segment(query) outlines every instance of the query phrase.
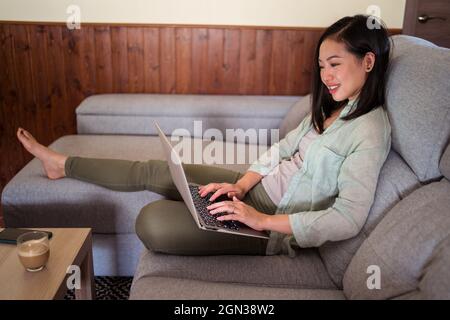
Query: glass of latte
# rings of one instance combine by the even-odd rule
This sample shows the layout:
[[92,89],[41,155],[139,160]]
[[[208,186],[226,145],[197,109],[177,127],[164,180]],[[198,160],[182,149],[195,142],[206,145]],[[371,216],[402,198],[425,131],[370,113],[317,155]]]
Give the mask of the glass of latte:
[[17,240],[17,247],[19,259],[27,271],[34,272],[42,270],[46,264],[49,258],[50,252],[48,233],[37,231],[31,231],[33,232],[28,232],[19,236]]

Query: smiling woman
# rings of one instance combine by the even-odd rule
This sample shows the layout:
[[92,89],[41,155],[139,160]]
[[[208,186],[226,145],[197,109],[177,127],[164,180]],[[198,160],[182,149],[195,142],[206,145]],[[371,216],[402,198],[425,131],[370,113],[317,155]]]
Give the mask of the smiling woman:
[[358,15],[354,17],[346,17],[336,22],[326,30],[319,40],[315,53],[313,76],[312,84],[313,116],[312,121],[319,132],[323,132],[326,120],[332,118],[350,101],[358,100],[358,108],[346,116],[345,120],[353,119],[365,114],[377,107],[384,105],[385,97],[386,72],[388,67],[390,48],[391,47],[387,32],[381,21],[377,21],[377,27],[369,28],[368,16]]

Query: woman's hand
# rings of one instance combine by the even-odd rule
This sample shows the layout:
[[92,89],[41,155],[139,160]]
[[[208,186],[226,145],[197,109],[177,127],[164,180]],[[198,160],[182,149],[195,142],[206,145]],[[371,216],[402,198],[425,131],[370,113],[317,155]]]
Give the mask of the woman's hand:
[[233,197],[233,201],[224,201],[212,204],[206,208],[210,210],[209,214],[226,213],[230,213],[216,218],[221,221],[234,220],[241,222],[245,224],[251,228],[260,231],[265,230],[264,226],[265,226],[268,215],[262,213],[258,211],[252,207],[239,200],[237,197]]
[[207,185],[199,187],[199,193],[201,197],[207,196],[206,195],[211,192],[215,192],[209,199],[211,202],[220,196],[225,194],[231,199],[236,196],[239,199],[243,199],[247,191],[242,186],[237,183],[236,184],[224,183],[210,183]]

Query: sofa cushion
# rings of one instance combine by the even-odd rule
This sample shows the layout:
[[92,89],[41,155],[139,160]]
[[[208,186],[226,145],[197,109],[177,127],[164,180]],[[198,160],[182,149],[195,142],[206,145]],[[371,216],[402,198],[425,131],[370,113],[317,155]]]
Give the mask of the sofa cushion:
[[443,48],[421,39],[403,35],[392,36],[394,46],[387,87],[387,107],[392,127],[392,146],[403,158],[416,174],[421,182],[429,181],[440,177],[439,160],[449,140],[450,132],[450,49]]
[[450,237],[447,237],[436,249],[436,254],[432,257],[432,262],[427,266],[422,279],[420,281],[417,289],[395,298],[396,299],[413,299],[417,300],[434,299],[444,299],[449,300],[450,298],[450,254]]
[[[48,180],[45,175],[39,160],[33,159],[7,184],[2,193],[2,202],[5,224],[9,227],[92,227],[94,233],[134,233],[134,226],[135,220],[142,207],[153,201],[164,198],[160,195],[149,191],[129,192],[112,191],[102,187],[72,179]],[[158,137],[132,136],[106,136],[74,135],[60,138],[52,144],[51,148],[64,154],[88,157],[109,158],[131,160],[164,159],[160,141]],[[243,148],[248,155],[251,149],[256,152],[257,145],[232,144],[216,141],[210,142],[194,139],[190,145],[186,143],[187,150],[191,150],[198,141],[201,145],[222,146],[224,157],[227,150],[233,150],[236,159],[237,152],[236,148]],[[251,162],[249,157],[243,164],[215,164],[215,166],[227,168],[237,171],[244,172]],[[191,153],[190,157],[183,157],[184,163],[191,159],[191,163],[195,160]],[[183,142],[188,142],[192,139],[187,139]]]
[[[420,188],[398,203],[386,216],[362,245],[352,260],[345,274],[343,282],[345,295],[349,298],[366,299],[385,299],[397,297],[418,290],[427,290],[435,298],[449,298],[450,286],[449,278],[450,272],[448,266],[441,274],[443,259],[448,261],[448,240],[450,236],[450,182],[444,178],[439,182],[435,182]],[[381,289],[368,289],[368,277],[375,274],[370,270],[371,266],[378,266],[380,273]],[[438,279],[442,279],[441,285],[432,288],[428,285],[439,283]]]
[[280,125],[280,140],[284,138],[288,132],[293,130],[298,127],[300,123],[305,117],[307,115],[311,112],[311,95],[309,94],[305,96],[300,98],[289,110],[286,114]]
[[440,166],[439,167],[441,172],[446,178],[450,180],[450,144],[449,144],[446,149],[446,150],[443,155],[440,162]]
[[161,300],[194,300],[198,299],[203,300],[237,300],[241,299],[250,300],[276,300],[280,299],[285,300],[341,300],[345,299],[343,292],[339,290],[311,289],[297,289],[283,288],[263,287],[231,283],[214,282],[185,279],[161,277],[145,277],[133,282],[130,293],[130,300],[148,300],[152,299]]
[[336,289],[328,275],[315,249],[303,249],[295,259],[284,255],[268,256],[230,255],[208,256],[181,256],[165,254],[144,250],[135,274],[135,281],[147,277],[157,277],[178,278],[225,283],[238,283],[244,285],[305,289]]
[[[111,134],[140,135],[145,134],[158,135],[152,121],[157,121],[164,132],[169,136],[175,129],[186,128],[195,137],[201,137],[203,131],[212,128],[220,130],[225,137],[226,129],[239,128],[246,130],[262,128],[267,129],[278,129],[281,122],[291,105],[298,100],[299,96],[244,96],[222,95],[185,95],[163,94],[104,94],[91,96],[85,99],[76,110],[78,134]],[[197,119],[202,121],[202,130],[194,130],[194,123]]]
[[381,170],[376,191],[375,199],[363,228],[357,236],[343,241],[333,242],[328,242],[321,246],[319,250],[321,256],[333,281],[337,284],[338,288],[342,288],[342,280],[348,265],[356,252],[363,242],[390,209],[402,199],[414,190],[421,186],[416,176],[407,165],[395,151],[391,150]]

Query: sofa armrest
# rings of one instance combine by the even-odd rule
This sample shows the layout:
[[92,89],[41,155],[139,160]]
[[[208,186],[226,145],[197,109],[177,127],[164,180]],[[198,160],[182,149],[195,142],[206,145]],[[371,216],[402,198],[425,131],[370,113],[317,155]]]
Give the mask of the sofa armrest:
[[[169,135],[176,129],[186,129],[193,137],[201,137],[205,130],[213,128],[220,130],[225,137],[226,129],[277,129],[289,109],[299,98],[295,96],[242,96],[220,95],[185,95],[163,94],[104,94],[91,96],[85,99],[76,110],[78,134],[115,134],[138,135],[158,135],[152,121],[156,120],[164,132]],[[202,121],[196,123],[195,129],[193,121]]]

